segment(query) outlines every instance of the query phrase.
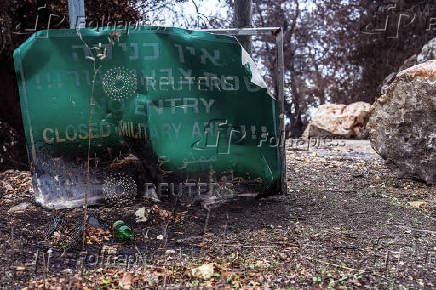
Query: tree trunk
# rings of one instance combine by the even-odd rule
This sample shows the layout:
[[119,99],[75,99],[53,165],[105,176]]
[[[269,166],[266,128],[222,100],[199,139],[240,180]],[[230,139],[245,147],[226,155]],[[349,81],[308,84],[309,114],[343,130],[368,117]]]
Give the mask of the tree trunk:
[[[243,28],[252,27],[252,0],[235,0],[234,8],[233,25],[238,28]],[[241,44],[250,55],[251,52],[251,36],[239,36],[238,39]]]

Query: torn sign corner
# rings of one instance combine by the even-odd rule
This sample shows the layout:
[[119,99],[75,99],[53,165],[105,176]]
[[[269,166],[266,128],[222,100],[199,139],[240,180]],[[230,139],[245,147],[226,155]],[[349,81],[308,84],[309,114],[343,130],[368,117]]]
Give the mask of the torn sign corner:
[[[250,70],[251,74],[251,79],[250,81],[256,85],[262,88],[266,88],[267,90],[267,85],[262,76],[260,71],[250,56],[245,49],[241,46],[241,60],[242,66],[246,67]],[[272,97],[270,93],[268,91],[268,94]]]

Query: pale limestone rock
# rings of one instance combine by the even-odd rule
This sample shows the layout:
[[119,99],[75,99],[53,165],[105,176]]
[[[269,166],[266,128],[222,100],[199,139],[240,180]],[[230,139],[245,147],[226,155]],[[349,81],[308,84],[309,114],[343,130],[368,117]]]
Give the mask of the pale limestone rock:
[[213,276],[214,272],[214,264],[210,263],[208,264],[204,264],[198,267],[191,270],[191,274],[193,277],[205,280],[208,280]]
[[307,127],[303,135],[305,139],[314,137],[325,136],[336,136],[345,138],[358,137],[362,132],[362,130],[365,126],[371,105],[364,102],[357,102],[349,105],[328,104],[319,106],[317,110],[312,117],[311,121]]

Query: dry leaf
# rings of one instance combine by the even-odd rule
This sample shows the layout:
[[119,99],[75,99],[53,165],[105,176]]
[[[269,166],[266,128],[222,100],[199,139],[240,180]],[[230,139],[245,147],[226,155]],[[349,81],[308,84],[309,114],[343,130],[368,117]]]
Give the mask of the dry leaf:
[[423,201],[410,201],[412,202],[408,202],[408,205],[414,208],[422,208],[424,209],[428,207],[428,206],[427,202]]
[[121,280],[120,279],[120,283],[122,283],[122,289],[130,289],[132,282],[132,278],[133,278],[131,274],[129,273],[124,273],[124,274]]

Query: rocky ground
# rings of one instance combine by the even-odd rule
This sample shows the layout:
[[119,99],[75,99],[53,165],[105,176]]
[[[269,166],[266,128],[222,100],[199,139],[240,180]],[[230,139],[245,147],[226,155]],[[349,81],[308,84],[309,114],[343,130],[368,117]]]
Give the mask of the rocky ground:
[[[0,174],[0,286],[9,289],[22,287],[69,288],[192,287],[220,286],[238,288],[260,286],[278,288],[387,288],[430,289],[436,287],[436,188],[416,181],[396,178],[371,149],[368,141],[336,141],[306,144],[289,140],[287,146],[288,181],[289,195],[268,197],[261,199],[245,198],[207,209],[200,204],[174,206],[172,202],[164,201],[156,204],[145,200],[123,208],[107,207],[92,208],[86,238],[86,251],[82,251],[81,238],[82,209],[47,210],[38,206],[32,198],[29,172],[7,171]],[[133,230],[135,241],[123,242],[113,236],[109,230],[113,222],[122,218]],[[135,213],[140,208],[144,208],[142,221],[137,220]]]

